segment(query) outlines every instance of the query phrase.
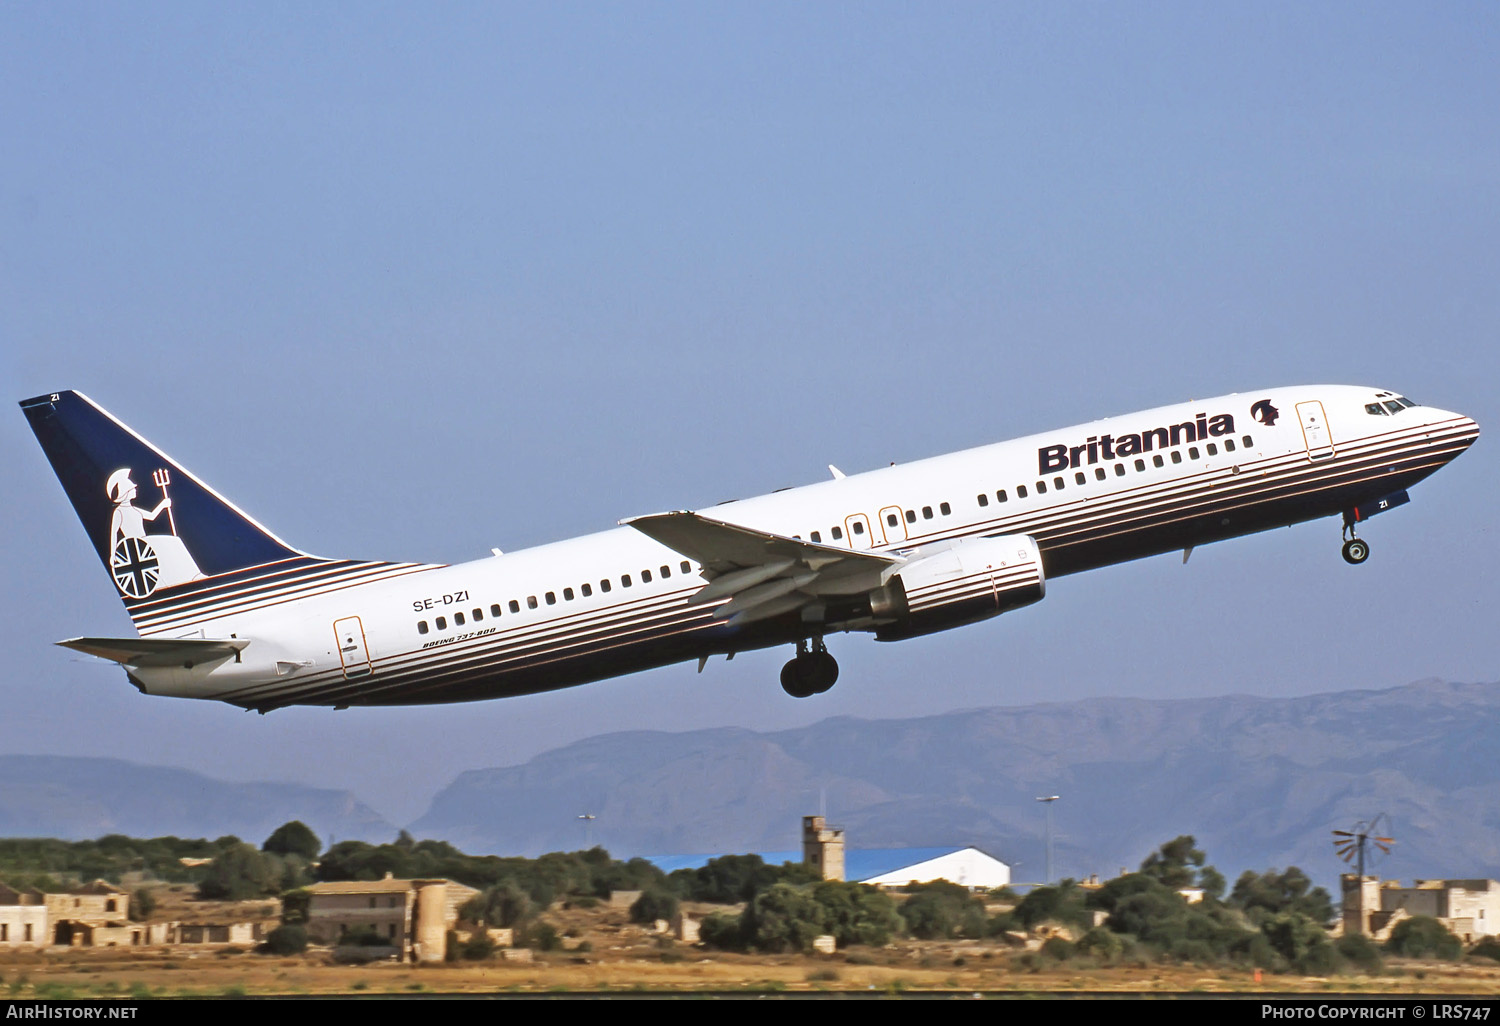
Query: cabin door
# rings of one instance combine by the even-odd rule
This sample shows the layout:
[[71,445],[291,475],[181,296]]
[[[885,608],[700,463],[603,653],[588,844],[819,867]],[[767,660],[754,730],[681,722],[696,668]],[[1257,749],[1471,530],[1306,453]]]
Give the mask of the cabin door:
[[897,506],[888,506],[879,511],[879,527],[883,534],[887,545],[896,546],[909,539],[909,535],[903,509]]
[[1296,408],[1302,428],[1309,459],[1314,461],[1329,458],[1335,455],[1323,407],[1320,401],[1308,401],[1296,404]]
[[373,671],[360,618],[355,616],[338,620],[333,625],[340,658],[345,677],[351,679],[370,675]]
[[856,549],[869,549],[876,543],[871,531],[871,525],[868,516],[863,513],[856,513],[845,517],[845,528],[846,540],[850,547]]

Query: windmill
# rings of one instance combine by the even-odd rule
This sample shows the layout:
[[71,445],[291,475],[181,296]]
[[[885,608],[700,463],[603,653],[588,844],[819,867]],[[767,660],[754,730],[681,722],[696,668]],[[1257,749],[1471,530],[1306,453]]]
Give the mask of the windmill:
[[1373,844],[1377,852],[1383,855],[1389,855],[1395,838],[1377,835],[1381,820],[1385,820],[1385,830],[1391,830],[1390,816],[1381,812],[1369,821],[1357,821],[1350,830],[1332,830],[1335,852],[1347,863],[1355,862],[1360,880],[1365,876],[1367,850]]

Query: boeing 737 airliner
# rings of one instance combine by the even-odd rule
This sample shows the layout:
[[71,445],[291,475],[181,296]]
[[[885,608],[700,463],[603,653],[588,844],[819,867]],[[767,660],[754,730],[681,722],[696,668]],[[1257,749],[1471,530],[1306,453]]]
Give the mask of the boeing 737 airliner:
[[831,688],[839,670],[824,641],[831,633],[859,631],[893,641],[972,623],[1041,600],[1048,578],[1198,545],[1317,518],[1343,515],[1345,560],[1361,564],[1370,550],[1354,529],[1366,518],[1409,501],[1406,490],[1466,450],[1480,433],[1474,420],[1367,387],[1313,386],[1274,389],[1161,408],[850,476],[831,468],[832,480],[714,507],[631,518],[613,530],[454,566],[313,557],[287,544],[86,397],[69,390],[20,403],[135,625],[138,638],[71,638],[60,645],[120,663],[143,693],[218,700],[263,712],[287,705],[398,705],[476,700],[556,689],[680,661],[779,645],[796,646],[780,677],[787,693],[802,698]]

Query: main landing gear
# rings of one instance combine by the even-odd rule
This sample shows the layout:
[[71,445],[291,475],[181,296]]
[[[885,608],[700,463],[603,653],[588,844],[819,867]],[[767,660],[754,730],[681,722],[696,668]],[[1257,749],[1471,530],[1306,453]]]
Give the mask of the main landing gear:
[[804,698],[827,691],[837,680],[839,671],[837,662],[827,651],[822,638],[814,638],[810,649],[807,640],[798,641],[796,656],[785,664],[780,674],[781,686],[791,697]]
[[1347,511],[1344,515],[1344,523],[1343,532],[1345,539],[1341,552],[1343,559],[1351,565],[1357,565],[1365,562],[1371,552],[1367,543],[1355,536],[1354,519],[1353,514]]

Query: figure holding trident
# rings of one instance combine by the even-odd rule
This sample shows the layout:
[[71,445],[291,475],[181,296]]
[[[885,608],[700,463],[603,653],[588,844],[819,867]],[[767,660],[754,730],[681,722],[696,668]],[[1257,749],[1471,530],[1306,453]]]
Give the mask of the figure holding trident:
[[[111,520],[109,542],[111,569],[121,590],[133,598],[142,598],[157,590],[200,579],[203,575],[183,541],[177,534],[171,500],[165,491],[170,482],[170,471],[163,467],[152,474],[153,483],[162,490],[162,500],[148,512],[132,504],[139,488],[131,478],[131,468],[125,467],[112,472],[106,483],[106,492],[115,505]],[[155,522],[164,511],[168,516],[171,534],[147,534],[147,521]]]
[[[122,468],[110,475],[106,487],[107,493],[116,506],[112,516],[110,532],[110,546],[112,550],[124,538],[146,538],[145,521],[155,521],[163,511],[169,511],[171,503],[164,490],[161,502],[150,512],[144,512],[133,505],[133,500],[138,492],[138,486],[130,479],[131,468]],[[169,521],[175,536],[175,522],[169,513]]]

